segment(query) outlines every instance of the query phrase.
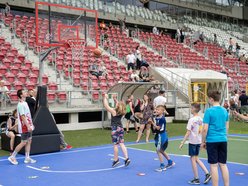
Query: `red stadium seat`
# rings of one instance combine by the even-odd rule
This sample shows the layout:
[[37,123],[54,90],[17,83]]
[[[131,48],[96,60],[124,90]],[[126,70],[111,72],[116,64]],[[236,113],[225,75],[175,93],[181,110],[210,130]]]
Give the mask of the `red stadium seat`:
[[61,103],[65,103],[67,100],[67,96],[66,92],[60,92],[57,94],[58,100],[58,102]]
[[15,81],[13,84],[15,90],[18,90],[23,88],[23,82],[19,81]]
[[18,80],[24,84],[26,83],[26,75],[23,73],[18,73],[17,76]]
[[11,92],[9,95],[11,104],[17,104],[19,100],[17,94],[17,92]]
[[48,103],[54,103],[56,100],[56,96],[55,92],[48,92],[47,95]]
[[13,83],[15,80],[15,75],[11,73],[7,73],[6,76],[6,80],[11,83]]
[[48,89],[51,90],[55,91],[58,90],[58,87],[56,83],[54,82],[50,82],[48,86]]
[[7,71],[7,67],[4,65],[0,65],[0,74],[5,74]]

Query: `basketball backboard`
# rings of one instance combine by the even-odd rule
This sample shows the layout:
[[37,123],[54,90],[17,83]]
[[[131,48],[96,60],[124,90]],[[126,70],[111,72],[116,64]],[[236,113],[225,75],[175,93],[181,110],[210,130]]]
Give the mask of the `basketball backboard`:
[[97,48],[98,46],[98,13],[96,10],[84,9],[86,8],[73,7],[60,4],[54,4],[46,2],[35,2],[36,18],[36,45],[43,47],[50,47],[63,46],[69,40],[84,40],[85,45]]

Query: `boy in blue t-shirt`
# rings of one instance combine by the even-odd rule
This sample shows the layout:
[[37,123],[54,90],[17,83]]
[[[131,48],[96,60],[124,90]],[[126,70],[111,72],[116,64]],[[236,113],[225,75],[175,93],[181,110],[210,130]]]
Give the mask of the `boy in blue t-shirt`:
[[208,158],[208,162],[210,166],[212,177],[212,186],[218,186],[218,165],[221,171],[224,183],[225,186],[229,186],[229,172],[226,164],[227,158],[227,133],[229,126],[229,117],[227,112],[225,108],[221,107],[219,102],[222,94],[218,91],[213,91],[208,94],[209,102],[212,106],[211,108],[207,109],[204,115],[203,123],[204,123],[202,135],[202,147],[207,149]]
[[[149,120],[152,124],[156,135],[155,136],[155,144],[157,153],[159,158],[160,163],[160,167],[155,171],[162,172],[163,170],[167,170],[165,169],[170,168],[176,164],[171,160],[169,156],[165,151],[168,145],[168,138],[166,130],[166,121],[164,115],[165,110],[164,106],[160,105],[158,106],[157,106],[155,111],[157,116],[156,115],[155,121],[157,122],[153,122],[150,118]],[[163,158],[164,157],[167,159],[168,163],[165,167],[164,161]]]

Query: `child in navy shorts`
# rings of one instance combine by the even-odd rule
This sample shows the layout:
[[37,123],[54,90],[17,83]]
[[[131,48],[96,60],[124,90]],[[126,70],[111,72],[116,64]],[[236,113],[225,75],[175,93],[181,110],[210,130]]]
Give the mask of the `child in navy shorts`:
[[119,144],[121,148],[125,158],[125,166],[128,166],[130,163],[131,162],[129,158],[128,159],[128,154],[127,149],[124,144],[124,140],[123,135],[124,137],[124,131],[122,123],[122,118],[126,113],[126,105],[122,102],[117,102],[116,107],[115,109],[110,107],[108,103],[108,95],[106,94],[103,100],[103,104],[107,111],[111,113],[111,134],[112,140],[114,147],[114,160],[112,166],[112,167],[116,167],[120,162],[118,156],[118,146]]
[[[155,111],[156,113],[155,122],[150,119],[148,120],[152,123],[155,133],[155,144],[157,153],[159,158],[160,163],[160,167],[155,171],[161,172],[167,169],[168,168],[170,168],[176,164],[171,160],[169,156],[165,151],[168,145],[168,138],[166,130],[166,121],[164,115],[165,108],[161,105],[160,105],[156,107]],[[167,159],[168,163],[165,167],[164,161],[163,158],[164,157]]]
[[186,140],[189,139],[189,154],[191,161],[193,171],[194,175],[194,179],[188,182],[190,184],[199,185],[200,183],[198,172],[197,164],[200,166],[205,173],[205,177],[204,184],[206,184],[210,181],[211,177],[208,170],[207,169],[203,163],[198,157],[202,140],[202,128],[203,124],[202,119],[199,115],[200,108],[200,104],[195,103],[191,105],[191,112],[193,115],[193,117],[189,119],[187,126],[187,131],[179,147],[181,149],[183,146]]
[[229,172],[228,168],[226,164],[227,160],[227,134],[229,126],[229,116],[227,110],[220,105],[221,96],[221,92],[217,91],[212,91],[208,93],[208,97],[209,103],[213,106],[206,110],[204,116],[203,120],[204,126],[203,124],[202,141],[202,147],[207,149],[208,161],[210,167],[212,178],[212,186],[218,186],[218,179],[219,178],[218,171],[218,167],[220,168],[223,178],[224,186],[229,186]]

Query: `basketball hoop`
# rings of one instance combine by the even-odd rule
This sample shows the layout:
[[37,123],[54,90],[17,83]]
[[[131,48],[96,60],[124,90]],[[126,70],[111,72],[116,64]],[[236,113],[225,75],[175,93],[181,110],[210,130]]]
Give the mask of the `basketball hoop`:
[[71,48],[72,52],[74,58],[79,58],[77,57],[83,56],[83,52],[85,47],[85,40],[83,39],[71,39],[67,40],[67,41],[65,45],[67,48]]

